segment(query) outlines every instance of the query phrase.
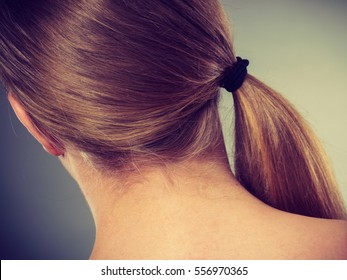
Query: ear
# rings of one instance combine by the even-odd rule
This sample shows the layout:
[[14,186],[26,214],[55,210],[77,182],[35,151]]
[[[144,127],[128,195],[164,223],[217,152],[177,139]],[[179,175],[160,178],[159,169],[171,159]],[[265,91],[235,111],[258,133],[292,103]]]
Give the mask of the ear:
[[11,93],[8,96],[9,101],[16,115],[21,122],[33,136],[43,147],[45,151],[54,156],[59,156],[64,154],[64,152],[61,148],[57,148],[48,137],[47,137],[40,131],[39,130],[32,121],[30,117],[21,104]]

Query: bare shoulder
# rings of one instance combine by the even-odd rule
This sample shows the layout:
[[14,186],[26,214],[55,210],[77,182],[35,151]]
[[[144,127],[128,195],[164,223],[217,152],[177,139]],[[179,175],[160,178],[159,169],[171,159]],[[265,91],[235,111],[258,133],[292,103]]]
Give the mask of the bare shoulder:
[[310,233],[311,237],[317,237],[313,239],[313,244],[315,247],[315,252],[319,255],[325,258],[330,259],[347,259],[347,221],[339,220],[335,220],[315,219],[312,223],[312,229]]
[[298,215],[290,214],[288,213],[283,215],[284,217],[282,223],[285,223],[287,230],[285,236],[291,241],[293,250],[293,258],[304,259],[347,259],[347,221],[343,220],[338,220],[314,218]]

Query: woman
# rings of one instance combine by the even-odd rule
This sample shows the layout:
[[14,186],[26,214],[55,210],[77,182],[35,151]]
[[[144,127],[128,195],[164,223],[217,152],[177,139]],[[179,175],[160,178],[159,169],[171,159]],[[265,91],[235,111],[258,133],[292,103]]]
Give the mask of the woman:
[[[347,259],[347,234],[346,213],[334,179],[319,143],[304,121],[286,100],[247,72],[248,61],[235,56],[228,21],[218,0],[200,1],[100,1],[1,1],[0,18],[0,76],[9,93],[9,101],[20,120],[48,153],[58,157],[80,186],[91,208],[96,224],[96,239],[91,259]],[[234,98],[235,114],[235,175],[231,172],[226,155],[217,108],[221,86],[230,91]]]

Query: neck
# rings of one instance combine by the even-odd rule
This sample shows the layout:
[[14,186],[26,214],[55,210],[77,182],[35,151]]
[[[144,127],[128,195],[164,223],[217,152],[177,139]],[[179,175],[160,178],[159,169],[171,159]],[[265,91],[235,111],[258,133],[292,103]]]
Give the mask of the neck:
[[[96,225],[96,238],[91,259],[123,259],[180,258],[193,257],[192,252],[204,255],[204,252],[197,252],[194,244],[212,236],[218,223],[215,219],[228,208],[245,199],[246,193],[231,173],[226,156],[211,160],[192,160],[158,167],[144,168],[138,172],[130,175],[125,182],[110,175],[101,174],[94,170],[86,171],[84,166],[84,172],[75,171],[77,179],[91,209]],[[210,222],[211,226],[207,226]]]

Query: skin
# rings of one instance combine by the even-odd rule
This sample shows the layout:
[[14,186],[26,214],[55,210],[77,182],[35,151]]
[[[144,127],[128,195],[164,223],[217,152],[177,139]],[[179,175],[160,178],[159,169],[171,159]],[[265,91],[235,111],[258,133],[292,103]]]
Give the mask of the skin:
[[347,259],[347,221],[329,220],[306,217],[277,210],[265,204],[253,196],[240,185],[230,170],[224,146],[209,159],[201,160],[193,160],[162,166],[138,166],[138,171],[126,175],[127,179],[118,177],[111,173],[101,172],[84,160],[82,153],[69,146],[58,148],[35,127],[20,103],[10,93],[9,100],[18,118],[49,154],[57,156],[68,171],[78,183],[88,202],[93,214],[96,226],[96,239],[90,259]]

